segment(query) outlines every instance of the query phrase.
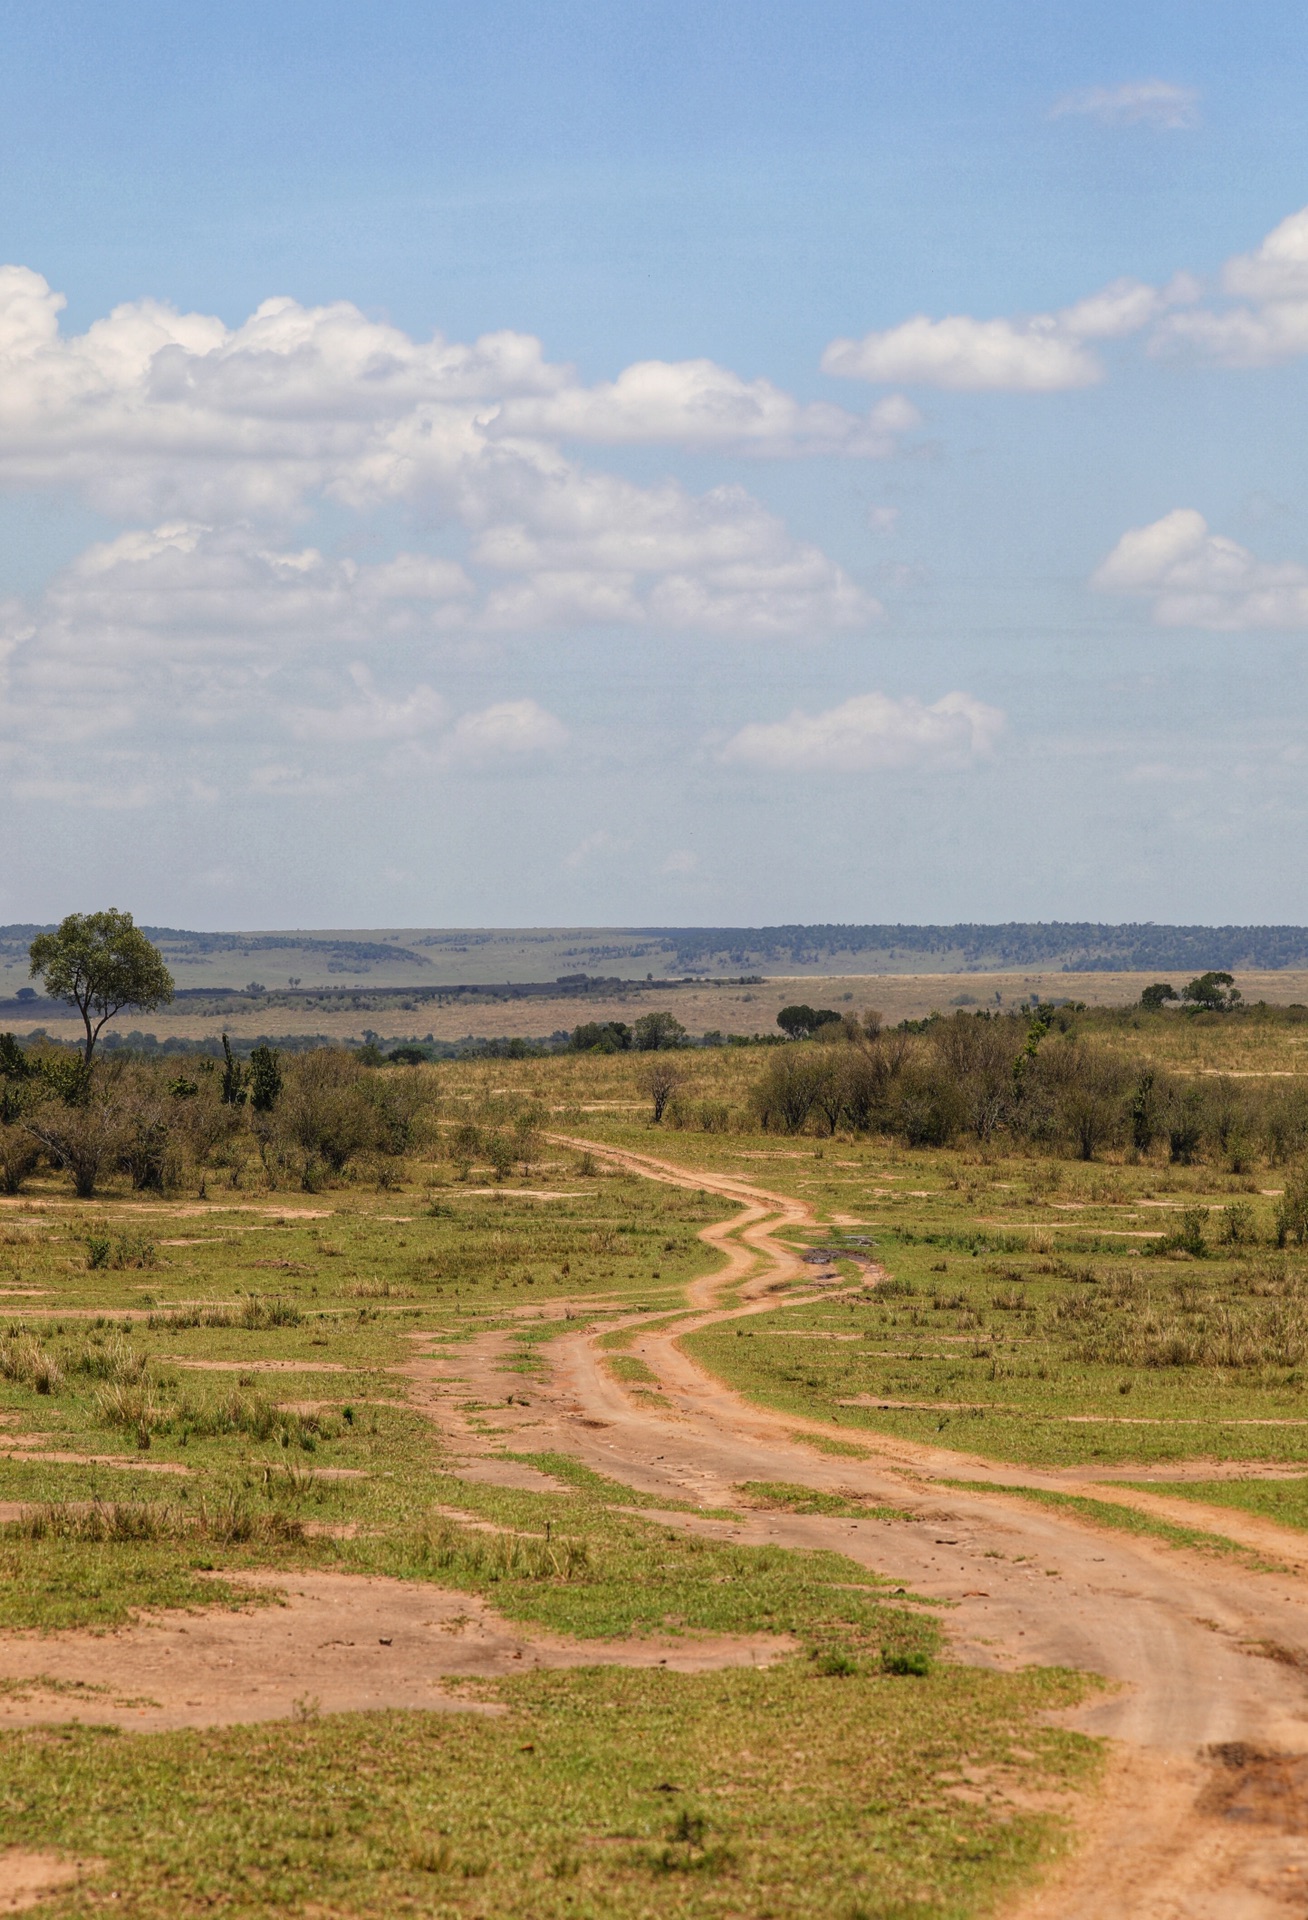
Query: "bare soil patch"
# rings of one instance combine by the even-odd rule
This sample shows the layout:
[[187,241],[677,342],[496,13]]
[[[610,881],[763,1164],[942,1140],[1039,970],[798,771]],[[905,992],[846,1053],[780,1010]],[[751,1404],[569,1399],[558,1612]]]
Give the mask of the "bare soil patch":
[[104,1863],[94,1859],[64,1859],[52,1853],[8,1849],[0,1852],[0,1913],[13,1913],[31,1908],[48,1895],[73,1884],[100,1869]]
[[25,1443],[24,1436],[7,1436],[11,1443],[0,1450],[0,1458],[61,1464],[86,1465],[99,1465],[121,1470],[139,1471],[186,1477],[192,1470],[183,1464],[143,1460],[136,1456],[93,1454],[69,1450],[52,1449]]
[[496,1708],[458,1690],[458,1683],[530,1670],[600,1665],[655,1667],[690,1673],[735,1666],[763,1666],[796,1649],[786,1635],[695,1636],[579,1641],[517,1629],[475,1596],[414,1582],[315,1572],[241,1574],[239,1584],[283,1591],[286,1605],[240,1612],[162,1613],[107,1633],[70,1632],[0,1637],[0,1713],[0,1726],[72,1721],[155,1730],[188,1726],[218,1726],[331,1712],[400,1708],[486,1712]]
[[237,1361],[191,1358],[173,1355],[162,1356],[168,1364],[187,1370],[227,1373],[270,1374],[311,1373],[351,1374],[374,1372],[378,1369],[351,1367],[338,1363],[310,1360],[245,1360]]

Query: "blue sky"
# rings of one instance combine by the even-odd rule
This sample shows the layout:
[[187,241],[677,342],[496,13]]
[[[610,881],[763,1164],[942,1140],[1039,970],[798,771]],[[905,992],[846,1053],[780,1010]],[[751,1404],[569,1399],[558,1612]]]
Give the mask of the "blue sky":
[[1293,856],[1308,815],[1302,660],[1308,612],[1304,391],[1308,333],[1308,178],[1302,108],[1308,17],[1291,5],[715,4],[73,6],[1,7],[0,349],[0,919],[43,918],[112,900],[149,920],[208,926],[1054,918],[1308,921],[1308,883]]

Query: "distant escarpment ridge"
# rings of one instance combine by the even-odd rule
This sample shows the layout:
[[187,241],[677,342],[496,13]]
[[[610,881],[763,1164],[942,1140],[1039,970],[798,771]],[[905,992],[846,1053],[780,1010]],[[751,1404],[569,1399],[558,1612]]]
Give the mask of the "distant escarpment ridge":
[[[853,923],[788,924],[754,927],[399,928],[214,932],[145,925],[183,989],[248,995],[400,990],[425,996],[456,990],[558,991],[570,998],[620,986],[645,987],[769,976],[904,975],[987,972],[1150,973],[1308,969],[1308,927],[1292,925],[1191,925],[1049,921],[951,924]],[[0,926],[0,1001],[17,994],[27,976],[27,948],[42,927],[34,924]]]
[[1277,970],[1308,967],[1308,927],[1288,925],[1244,926],[1171,925],[1154,923],[1014,922],[1007,923],[786,925],[753,929],[660,929],[686,967],[720,963],[833,968],[835,962],[875,955],[882,971],[918,971],[928,961],[932,971],[1002,971],[1026,966],[1075,972],[1135,972],[1197,968]]

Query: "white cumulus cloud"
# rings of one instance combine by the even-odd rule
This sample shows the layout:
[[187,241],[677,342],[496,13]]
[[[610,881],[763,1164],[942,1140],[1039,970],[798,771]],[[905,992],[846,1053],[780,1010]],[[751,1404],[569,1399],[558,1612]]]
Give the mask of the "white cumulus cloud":
[[491,627],[530,628],[573,622],[619,622],[744,637],[800,637],[865,625],[880,618],[884,609],[819,548],[791,537],[783,523],[740,487],[723,486],[696,497],[674,482],[644,488],[614,476],[560,469],[556,484],[523,488],[521,516],[490,524],[472,546],[473,562],[509,579],[489,591],[484,619]]
[[470,764],[483,764],[498,760],[523,760],[556,753],[566,745],[569,733],[561,721],[531,698],[493,703],[485,709],[464,714],[454,727],[447,743],[450,758]]
[[[864,412],[798,398],[765,378],[745,378],[711,360],[642,361],[594,385],[549,359],[535,336],[505,329],[468,342],[416,337],[343,301],[314,306],[272,297],[237,325],[145,298],[120,305],[79,332],[63,326],[64,297],[28,266],[0,266],[0,491],[80,500],[116,525],[26,599],[0,603],[0,754],[12,777],[40,782],[64,745],[141,758],[130,779],[122,757],[106,775],[107,791],[189,792],[191,749],[291,736],[306,764],[283,762],[267,740],[248,778],[264,794],[318,791],[314,755],[333,753],[333,780],[350,779],[347,762],[388,752],[455,765],[522,763],[563,746],[563,723],[513,687],[478,712],[453,713],[422,650],[496,649],[504,635],[570,636],[581,624],[771,642],[859,630],[883,616],[879,602],[832,558],[739,485],[694,490],[674,477],[647,483],[591,468],[584,448],[648,445],[706,456],[884,458],[922,422],[910,399],[891,393]],[[387,556],[378,543],[403,515],[424,533]],[[365,557],[351,556],[351,532],[373,515]],[[331,540],[309,535],[314,515],[331,527]]]
[[[885,455],[921,418],[903,395],[886,396],[864,417],[827,403],[803,404],[765,379],[747,381],[711,361],[643,362],[589,389],[566,367],[549,364],[535,337],[501,330],[470,343],[415,339],[343,302],[317,307],[271,298],[238,327],[148,301],[124,304],[79,335],[60,331],[61,296],[30,268],[0,267],[0,489],[72,488],[101,511],[136,524],[90,551],[50,587],[46,629],[100,626],[99,658],[152,634],[183,653],[222,632],[236,651],[274,630],[318,628],[357,645],[398,630],[463,625],[499,630],[613,621],[730,634],[804,636],[875,620],[880,610],[836,565],[738,487],[693,494],[674,480],[648,486],[584,467],[559,449],[562,439],[768,454]],[[465,548],[465,560],[408,553],[373,568],[288,542],[286,526],[323,499],[360,513],[387,502],[416,504]]]
[[781,772],[856,773],[879,770],[962,766],[993,750],[1006,721],[1001,711],[957,690],[929,705],[914,696],[895,697],[877,692],[856,696],[825,712],[811,714],[797,709],[784,721],[747,724],[722,747],[719,758],[730,764]]
[[1102,592],[1139,595],[1150,600],[1152,619],[1161,626],[1192,626],[1231,632],[1253,629],[1300,629],[1308,627],[1308,568],[1294,562],[1266,563],[1231,538],[1211,533],[1202,514],[1193,509],[1176,509],[1149,525],[1126,532],[1092,576],[1092,584]]
[[[29,743],[125,732],[137,727],[174,733],[179,725],[205,728],[235,720],[252,721],[274,709],[305,666],[329,665],[346,649],[381,654],[397,641],[435,637],[466,624],[473,584],[460,567],[444,560],[403,553],[376,567],[324,556],[317,548],[275,546],[248,525],[219,528],[181,521],[133,530],[90,547],[52,580],[30,606],[10,601],[0,633],[0,735],[19,735]],[[297,722],[306,737],[377,740],[422,720],[422,704],[388,714],[380,696],[368,695],[335,716],[304,709]]]
[[917,410],[903,397],[890,397],[864,418],[829,403],[801,403],[766,379],[747,381],[707,359],[679,362],[647,361],[628,366],[615,380],[588,388],[569,386],[547,395],[507,399],[492,429],[608,444],[662,444],[782,457],[804,454],[840,454],[883,459],[896,451],[899,435],[922,423]]
[[330,709],[301,707],[293,709],[288,717],[291,731],[297,738],[329,742],[392,742],[409,740],[437,731],[446,721],[449,703],[429,686],[420,684],[401,698],[389,698],[377,691],[370,671],[361,663],[354,663],[349,672],[357,690],[357,697],[345,705]]
[[1160,352],[1185,347],[1221,364],[1260,367],[1308,353],[1308,207],[1281,221],[1252,252],[1232,257],[1222,268],[1221,289],[1240,303],[1225,307],[1205,307],[1195,312],[1171,316],[1158,330],[1155,345]]
[[1223,288],[1231,294],[1268,301],[1308,299],[1308,207],[1293,213],[1277,225],[1251,253],[1235,256],[1225,264],[1222,275]]
[[872,381],[930,385],[953,390],[1049,392],[1086,387],[1104,378],[1103,364],[1086,342],[1121,338],[1141,330],[1172,304],[1195,297],[1195,284],[1180,276],[1163,290],[1133,279],[1120,279],[1084,299],[1058,311],[1013,318],[978,319],[968,315],[952,315],[938,320],[922,315],[859,339],[836,339],[825,349],[821,368],[829,374]]
[[1050,118],[1087,117],[1108,125],[1145,125],[1168,131],[1189,130],[1199,125],[1199,92],[1194,87],[1158,79],[1147,79],[1109,87],[1099,86],[1078,90],[1062,96],[1050,110]]
[[0,486],[76,486],[98,509],[131,519],[287,515],[312,496],[326,494],[357,508],[385,499],[434,498],[456,514],[483,466],[496,471],[495,448],[506,442],[519,461],[536,458],[533,442],[567,438],[607,444],[645,443],[778,456],[812,453],[882,458],[915,418],[906,403],[859,417],[827,402],[804,404],[765,379],[748,381],[708,360],[641,363],[594,387],[581,387],[572,368],[547,362],[539,339],[504,329],[469,343],[416,339],[344,302],[310,308],[284,296],[266,301],[238,327],[149,300],[125,303],[77,336],[61,332],[63,297],[29,267],[0,266]]
[[869,333],[860,340],[839,339],[828,345],[821,362],[824,373],[873,381],[917,383],[958,390],[1001,390],[1045,392],[1091,385],[1102,377],[1102,366],[1075,338],[1061,333],[1052,317],[1044,314],[1022,322],[1002,318],[979,320],[963,314],[936,320],[922,314],[887,330]]

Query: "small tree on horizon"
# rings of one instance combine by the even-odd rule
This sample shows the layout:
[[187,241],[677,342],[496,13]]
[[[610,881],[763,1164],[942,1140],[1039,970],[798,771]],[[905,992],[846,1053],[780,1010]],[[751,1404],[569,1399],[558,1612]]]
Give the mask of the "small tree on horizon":
[[89,1074],[96,1045],[105,1024],[122,1010],[151,1011],[172,1000],[175,984],[158,950],[135,925],[131,914],[110,909],[98,913],[67,915],[56,930],[38,935],[29,948],[31,976],[41,978],[49,997],[77,1006],[85,1027],[83,1074]]

